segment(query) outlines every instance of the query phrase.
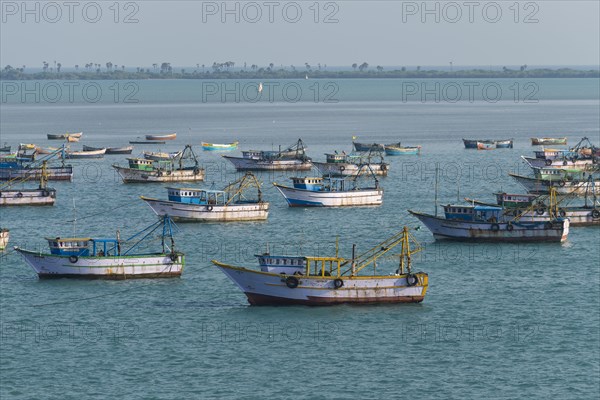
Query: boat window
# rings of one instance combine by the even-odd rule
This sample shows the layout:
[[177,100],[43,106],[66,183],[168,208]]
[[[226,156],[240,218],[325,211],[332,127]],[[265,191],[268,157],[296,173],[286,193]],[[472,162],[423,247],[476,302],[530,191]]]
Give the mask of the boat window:
[[283,261],[283,265],[287,265],[287,261],[285,258]]

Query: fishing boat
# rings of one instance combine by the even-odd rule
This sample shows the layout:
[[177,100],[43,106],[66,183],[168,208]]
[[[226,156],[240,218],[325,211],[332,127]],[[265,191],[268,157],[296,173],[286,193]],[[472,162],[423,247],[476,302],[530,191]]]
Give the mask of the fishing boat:
[[409,146],[405,147],[396,145],[385,145],[385,154],[389,156],[408,155],[416,155],[420,154],[421,150],[421,146]]
[[571,154],[574,154],[570,150],[554,149],[547,148],[540,150],[535,150],[534,153],[536,159],[552,160],[556,158],[563,158],[567,157]]
[[22,183],[28,180],[28,178],[21,179],[16,181],[11,181],[0,187],[0,206],[11,206],[32,205],[39,206],[54,205],[56,197],[56,190],[52,188],[47,187],[48,176],[47,169],[47,161],[44,161],[42,168],[42,173],[40,179],[40,183],[37,189],[31,188],[25,189],[21,188],[17,189],[12,186]]
[[[134,146],[125,146],[121,147],[108,147],[104,150],[106,150],[105,154],[109,155],[124,154],[131,154],[133,150]],[[83,148],[84,151],[95,151],[102,150],[102,148],[93,147],[84,145]]]
[[[361,143],[353,141],[353,146],[355,150],[355,151],[360,152],[379,151],[383,152],[385,149],[385,145],[383,144],[374,143],[370,144]],[[396,145],[400,146],[400,141]]]
[[[65,149],[61,148],[48,155],[45,155],[40,159],[34,162],[29,162],[17,159],[15,155],[0,156],[0,180],[11,180],[26,179],[37,180],[41,178],[43,172],[42,167],[44,161],[50,161],[56,157],[60,157]],[[59,166],[50,166],[45,169],[49,180],[66,180],[71,181],[73,178],[73,169],[71,165],[65,165],[64,162]]]
[[534,145],[566,145],[567,143],[567,139],[566,137],[556,138],[549,138],[546,137],[542,138],[531,138],[531,144]]
[[478,143],[486,143],[491,144],[495,143],[495,141],[490,139],[482,139],[484,140],[478,139],[466,139],[462,138],[463,142],[466,149],[478,149]]
[[[19,247],[13,247],[41,278],[68,278],[107,279],[121,280],[135,278],[158,278],[179,277],[183,271],[185,258],[184,254],[175,250],[173,235],[173,226],[171,221],[167,216],[122,242],[119,231],[114,239],[84,237],[78,238],[46,238],[51,252],[45,253],[23,249]],[[144,252],[137,250],[142,242],[152,237],[155,232],[162,232],[161,238],[162,248],[156,252]],[[170,238],[170,246],[166,241]]]
[[424,213],[408,210],[413,215],[426,225],[437,241],[442,239],[475,242],[562,242],[566,240],[569,232],[569,220],[560,217],[553,221],[539,222],[525,222],[505,216],[501,207],[497,207],[474,205],[449,205],[444,206],[445,216],[441,217]]
[[535,178],[547,181],[562,181],[564,182],[576,180],[585,180],[587,175],[586,174],[586,170],[579,168],[568,168],[570,167],[554,168],[550,167],[540,168],[534,167],[536,168],[532,168]]
[[177,135],[176,133],[171,133],[169,134],[153,134],[145,135],[146,140],[151,141],[158,141],[175,140]]
[[0,228],[0,251],[3,251],[7,247],[9,239],[10,234],[9,233],[9,229],[4,228]]
[[[300,260],[296,257],[283,257],[264,255],[275,260],[300,262],[302,268],[293,267],[297,270],[295,274],[265,270],[261,265],[261,270],[230,265],[215,260],[211,261],[239,288],[243,291],[251,305],[307,305],[366,304],[397,303],[418,303],[423,301],[428,288],[428,273],[412,271],[411,256],[422,249],[405,226],[402,231],[356,257],[354,244],[351,259],[339,257],[337,247],[335,256],[323,257],[304,256]],[[382,268],[378,263],[378,259],[385,255],[398,244],[403,244],[399,265],[394,266],[395,272],[384,274],[378,271]],[[370,275],[366,271],[371,265],[374,269]]]
[[346,154],[345,152],[339,153],[326,153],[326,162],[313,162],[313,165],[319,170],[321,174],[329,176],[356,176],[363,166],[366,166],[377,175],[383,176],[387,176],[390,165],[384,162],[383,153],[379,151],[375,152],[369,152],[365,154]]
[[[267,220],[270,203],[263,201],[259,182],[253,174],[248,172],[238,180],[228,185],[222,190],[191,188],[167,188],[168,194],[168,200],[163,200],[141,197],[157,215],[162,216],[167,215],[177,221],[194,222],[234,222]],[[256,189],[257,194],[255,198],[247,198],[247,192],[251,189]]]
[[147,144],[155,145],[166,144],[166,142],[164,141],[155,141],[139,140],[135,140],[133,141],[129,141],[129,144],[142,144],[149,145]]
[[0,152],[3,153],[10,153],[11,151],[11,146],[6,144],[6,142],[3,147],[0,147]]
[[360,187],[356,178],[352,179],[348,178],[320,177],[292,177],[293,187],[284,186],[273,182],[273,184],[285,199],[290,207],[330,207],[353,206],[377,206],[382,204],[383,198],[383,189],[379,187],[379,184],[373,173],[374,186],[370,187]]
[[113,163],[113,167],[121,177],[124,183],[174,182],[191,181],[200,181],[204,180],[205,174],[205,170],[199,166],[198,160],[190,145],[186,145],[180,156],[170,160],[164,161],[156,161],[139,158],[127,158],[128,166],[123,167]]
[[209,143],[203,142],[201,143],[203,150],[208,151],[226,151],[233,150],[237,149],[239,143],[240,142],[236,141],[234,142],[225,144]]
[[22,143],[20,144],[19,145],[19,150],[34,150],[36,147],[36,145],[31,143]]
[[47,139],[50,140],[66,140],[68,134],[47,134]]
[[256,150],[242,151],[242,157],[221,156],[231,162],[238,171],[259,170],[266,170],[271,171],[280,170],[310,170],[312,167],[312,163],[305,153],[306,148],[300,138],[297,143],[283,150],[273,151],[264,151]]
[[19,145],[15,158],[16,157],[17,160],[28,162],[29,161],[33,161],[36,159],[37,151],[36,152],[37,146],[28,144],[20,144],[22,145]]
[[531,168],[545,168],[568,169],[584,171],[597,169],[598,165],[594,163],[593,158],[573,157],[564,157],[544,158],[521,156],[521,157]]
[[88,159],[103,158],[106,152],[106,148],[103,148],[98,150],[84,151],[86,150],[80,151],[75,151],[67,150],[65,153],[65,157],[69,159]]
[[500,140],[495,140],[496,148],[513,148],[513,143],[514,139],[504,139]]
[[81,137],[76,136],[68,135],[66,137],[66,141],[69,142],[79,142],[80,138]]
[[167,160],[174,159],[181,155],[181,151],[168,153],[162,152],[148,152],[146,150],[143,154],[144,158],[148,160],[156,160],[154,161]]
[[494,142],[477,142],[477,149],[480,150],[492,150],[496,149],[496,143]]
[[581,176],[581,179],[542,179],[510,173],[508,174],[525,188],[529,193],[536,194],[548,194],[551,188],[555,188],[559,194],[567,194],[572,193],[580,195],[583,195],[593,190],[600,191],[600,179],[595,178],[592,176],[586,176],[584,171]]

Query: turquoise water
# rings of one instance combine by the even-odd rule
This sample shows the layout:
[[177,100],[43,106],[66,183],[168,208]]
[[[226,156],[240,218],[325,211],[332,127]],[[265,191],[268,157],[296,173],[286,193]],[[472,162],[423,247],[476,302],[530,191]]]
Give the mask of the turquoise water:
[[[309,307],[249,307],[243,294],[210,263],[211,258],[240,265],[256,265],[254,254],[263,251],[268,241],[272,252],[321,255],[334,253],[335,237],[340,236],[341,252],[348,256],[353,242],[363,251],[405,226],[419,226],[406,209],[433,211],[435,166],[440,168],[439,203],[444,204],[466,196],[491,200],[493,190],[523,191],[506,173],[528,171],[518,156],[531,153],[530,136],[567,136],[572,144],[585,135],[600,142],[597,80],[548,80],[536,103],[521,101],[405,101],[393,90],[403,83],[395,81],[339,83],[339,102],[300,102],[197,101],[197,84],[177,81],[144,82],[149,89],[138,103],[2,103],[0,126],[2,143],[34,142],[47,147],[46,133],[83,130],[85,145],[120,145],[146,133],[178,131],[178,141],[159,148],[168,152],[193,143],[207,171],[206,184],[220,187],[240,176],[216,153],[201,152],[199,141],[227,142],[238,138],[241,148],[275,148],[303,138],[313,159],[324,159],[324,151],[350,150],[352,134],[363,140],[423,145],[423,155],[390,158],[391,174],[381,180],[385,203],[379,208],[329,209],[290,209],[269,182],[286,182],[290,174],[260,174],[272,210],[268,222],[236,224],[178,224],[177,247],[187,254],[187,266],[181,279],[114,282],[40,281],[12,250],[2,255],[0,273],[0,397],[5,398],[323,398],[390,398],[415,393],[424,398],[595,398],[600,390],[598,360],[600,356],[600,230],[593,227],[573,228],[565,244],[469,244],[434,242],[426,227],[415,233],[426,249],[415,259],[415,268],[430,273],[430,287],[424,302],[416,305]],[[50,184],[59,191],[55,208],[0,208],[1,226],[11,228],[11,245],[42,249],[44,236],[91,235],[131,234],[155,221],[152,212],[138,196],[166,197],[165,185],[123,185],[109,164],[126,162],[121,155],[97,161],[75,161],[75,182]],[[515,149],[481,152],[464,150],[461,137],[515,137]],[[136,146],[134,153],[152,149]],[[396,269],[392,259],[386,268]]]

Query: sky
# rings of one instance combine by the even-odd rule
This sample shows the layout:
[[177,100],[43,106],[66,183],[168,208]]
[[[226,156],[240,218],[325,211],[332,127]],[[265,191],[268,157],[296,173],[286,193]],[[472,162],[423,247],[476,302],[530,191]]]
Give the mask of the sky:
[[600,61],[600,1],[428,1],[231,1],[104,1],[0,1],[0,65],[41,67],[43,61],[61,63],[64,67],[107,62],[128,67],[148,67],[155,63],[169,62],[175,66],[211,65],[215,62],[234,61],[236,68],[244,64],[296,66],[313,65],[346,66],[367,61],[371,66],[462,65],[599,65]]

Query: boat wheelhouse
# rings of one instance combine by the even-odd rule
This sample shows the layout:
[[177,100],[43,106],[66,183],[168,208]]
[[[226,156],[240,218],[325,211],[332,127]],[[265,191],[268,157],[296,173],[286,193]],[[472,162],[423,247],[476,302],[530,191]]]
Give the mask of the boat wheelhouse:
[[271,255],[268,251],[267,253],[256,255],[261,271],[266,272],[292,275],[297,274],[301,274],[305,271],[307,262],[304,256]]

